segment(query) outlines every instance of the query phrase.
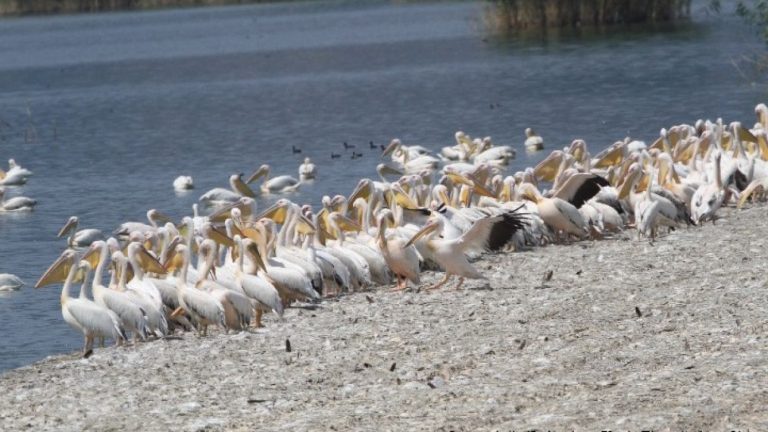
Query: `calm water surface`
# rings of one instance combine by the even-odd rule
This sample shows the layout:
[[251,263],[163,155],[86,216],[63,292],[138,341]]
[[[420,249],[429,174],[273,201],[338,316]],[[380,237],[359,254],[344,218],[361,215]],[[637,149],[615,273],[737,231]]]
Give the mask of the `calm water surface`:
[[[0,272],[16,273],[31,286],[65,246],[53,236],[70,215],[79,215],[82,226],[110,231],[124,220],[144,220],[146,209],[157,208],[178,218],[188,213],[199,195],[212,187],[225,186],[229,173],[250,172],[264,162],[272,165],[274,174],[295,174],[301,158],[310,155],[320,167],[320,178],[289,198],[317,204],[323,194],[349,193],[359,178],[373,175],[378,159],[367,142],[385,143],[394,137],[436,149],[452,143],[456,129],[520,147],[525,126],[533,126],[553,148],[565,146],[574,138],[585,138],[593,152],[627,135],[652,141],[660,127],[701,118],[753,121],[753,106],[766,96],[764,88],[751,84],[731,63],[742,54],[762,50],[754,35],[733,28],[738,21],[711,19],[699,11],[693,24],[655,31],[624,31],[601,34],[500,39],[486,36],[482,23],[483,3],[413,4],[318,2],[169,11],[10,19],[0,20],[0,161],[12,157],[36,173],[26,186],[8,189],[8,195],[24,194],[40,201],[35,213],[20,215],[0,215]],[[0,370],[16,367],[52,354],[81,348],[81,337],[62,321],[58,299],[61,288],[28,289],[0,296]],[[179,174],[193,174],[197,189],[185,195],[175,195],[170,183]],[[534,164],[541,156],[521,153],[512,170]],[[365,157],[351,161],[341,142],[353,143]],[[292,155],[291,145],[302,148],[302,155]],[[343,154],[342,159],[330,159],[331,152]]]

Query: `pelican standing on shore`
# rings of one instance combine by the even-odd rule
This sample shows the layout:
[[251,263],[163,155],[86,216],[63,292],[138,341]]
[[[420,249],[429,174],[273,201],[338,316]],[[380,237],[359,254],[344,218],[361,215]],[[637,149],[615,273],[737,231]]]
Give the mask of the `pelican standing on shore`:
[[410,246],[422,237],[427,237],[427,244],[433,253],[433,257],[445,272],[445,278],[427,289],[436,289],[447,283],[452,275],[459,276],[459,281],[455,289],[461,288],[465,278],[484,279],[484,275],[474,268],[465,255],[465,251],[473,249],[487,249],[495,224],[504,221],[512,233],[523,228],[525,223],[525,215],[517,212],[517,210],[495,216],[491,216],[476,220],[470,229],[457,238],[451,239],[439,239],[439,234],[443,231],[444,219],[436,215],[431,216],[425,226],[419,231],[406,243],[405,247]]

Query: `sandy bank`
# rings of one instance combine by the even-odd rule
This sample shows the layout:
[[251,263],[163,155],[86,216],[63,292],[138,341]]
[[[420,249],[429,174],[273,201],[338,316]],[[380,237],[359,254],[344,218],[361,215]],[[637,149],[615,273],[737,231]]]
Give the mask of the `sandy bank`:
[[768,430],[768,334],[767,207],[739,211],[723,210],[719,224],[678,231],[652,244],[627,239],[633,230],[619,239],[539,248],[529,252],[489,256],[477,264],[491,279],[470,284],[462,291],[391,293],[382,289],[328,301],[315,310],[291,309],[283,323],[268,318],[266,331],[152,342],[128,349],[99,349],[88,359],[62,355],[0,375],[0,424],[3,430],[187,430],[520,430],[525,429],[576,430]]

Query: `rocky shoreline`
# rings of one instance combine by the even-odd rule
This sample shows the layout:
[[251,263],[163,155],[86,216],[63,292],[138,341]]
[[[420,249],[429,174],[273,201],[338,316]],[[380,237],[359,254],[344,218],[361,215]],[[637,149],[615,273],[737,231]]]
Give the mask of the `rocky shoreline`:
[[[632,230],[607,240],[537,248],[531,251],[486,256],[477,264],[490,279],[470,282],[461,290],[391,292],[384,288],[329,300],[315,307],[289,309],[283,322],[267,316],[265,329],[247,333],[215,334],[202,338],[191,334],[126,348],[97,349],[87,360],[76,354],[56,356],[0,375],[0,422],[3,430],[108,431],[394,430],[768,430],[767,308],[768,208],[762,206],[740,211],[725,208],[718,223],[676,231],[653,242],[636,241]],[[426,273],[424,285],[442,274]]]

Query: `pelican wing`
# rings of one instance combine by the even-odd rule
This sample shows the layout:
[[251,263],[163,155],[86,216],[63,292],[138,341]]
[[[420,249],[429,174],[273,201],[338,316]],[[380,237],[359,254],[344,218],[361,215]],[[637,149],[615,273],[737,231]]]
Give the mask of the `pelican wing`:
[[569,177],[562,186],[556,190],[553,196],[569,202],[577,208],[581,208],[583,204],[599,193],[604,186],[608,186],[611,184],[603,177],[595,174],[587,173],[578,173]]
[[105,308],[96,304],[90,300],[80,299],[71,299],[66,304],[67,309],[72,316],[86,331],[92,334],[103,336],[114,337],[123,333],[116,315]]
[[276,288],[272,284],[260,277],[249,275],[242,275],[241,281],[241,285],[244,293],[249,297],[268,307],[278,313],[278,315],[282,315],[284,308],[278,292]]
[[507,243],[516,232],[522,229],[526,226],[526,214],[517,212],[522,208],[522,206],[512,211],[493,216],[486,217],[475,221],[471,228],[460,237],[456,241],[461,252],[478,249],[484,249],[495,250],[500,248]]
[[209,294],[194,288],[190,289],[183,289],[182,294],[184,303],[191,313],[215,323],[223,321],[224,311],[223,305]]

